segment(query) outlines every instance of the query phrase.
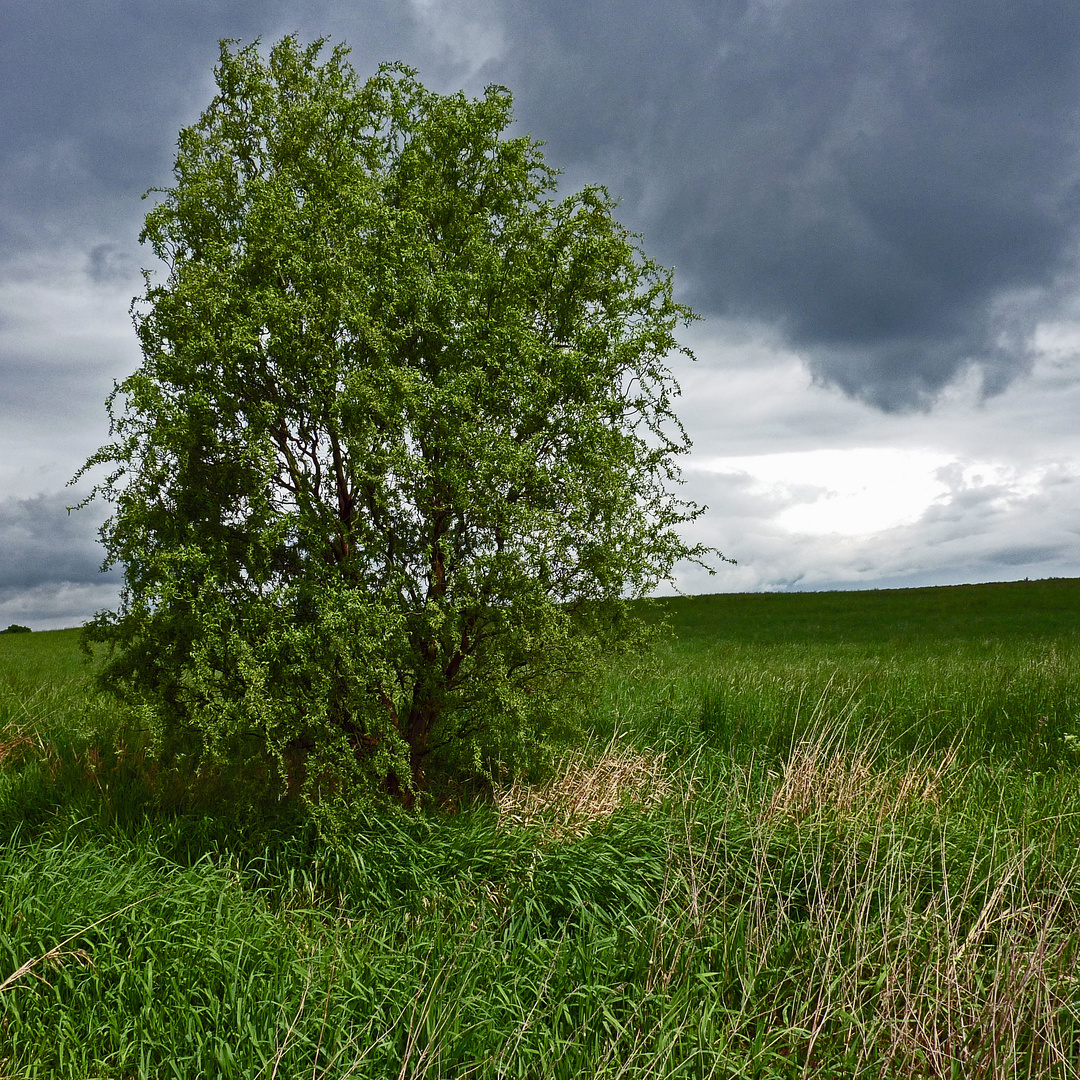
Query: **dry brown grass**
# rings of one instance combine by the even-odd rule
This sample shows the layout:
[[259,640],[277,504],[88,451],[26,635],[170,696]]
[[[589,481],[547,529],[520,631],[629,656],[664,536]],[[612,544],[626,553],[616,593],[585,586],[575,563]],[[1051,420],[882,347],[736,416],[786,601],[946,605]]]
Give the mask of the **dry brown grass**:
[[883,763],[876,746],[850,748],[824,738],[809,738],[796,746],[766,807],[766,818],[790,817],[797,820],[826,814],[854,820],[881,819],[915,806],[937,806],[944,798],[950,778],[955,775],[957,754],[954,749],[936,759],[923,754],[903,763]]
[[[873,741],[845,749],[838,738],[817,737],[795,746],[785,769],[757,788],[749,770],[735,769],[723,797],[732,809],[730,818],[700,811],[693,803],[708,792],[689,793],[685,800],[687,846],[682,861],[690,937],[721,920],[732,945],[723,962],[743,986],[760,986],[754,1008],[775,1014],[778,1033],[795,1032],[807,1076],[835,1074],[814,1068],[817,1044],[834,1046],[842,1029],[852,1076],[1003,1078],[1044,1077],[1080,1078],[1080,864],[1055,866],[1047,843],[1032,841],[1023,829],[983,819],[966,791],[966,773],[955,752],[893,760]],[[933,840],[901,819],[928,806],[944,828]],[[660,950],[677,957],[686,949],[687,926],[675,926]],[[748,1014],[737,1009],[724,1014],[728,1040],[738,1040]],[[952,849],[961,832],[974,857],[966,871]],[[785,966],[798,967],[798,981],[773,981]],[[750,865],[729,856],[749,840]],[[729,834],[729,823],[752,822],[748,833]],[[709,830],[694,834],[693,823],[712,819]]]
[[6,767],[16,767],[23,763],[32,755],[44,756],[45,748],[40,738],[31,732],[29,728],[11,727],[4,731],[0,732],[0,768]]
[[23,753],[32,746],[31,739],[24,737],[13,737],[0,741],[0,768],[9,760],[20,760]]
[[537,828],[552,838],[571,838],[580,835],[621,807],[628,805],[651,807],[659,805],[672,791],[663,753],[641,752],[616,745],[614,738],[601,755],[594,759],[587,749],[568,755],[559,765],[550,779],[538,786],[517,782],[496,792],[495,800],[500,822],[503,826]]

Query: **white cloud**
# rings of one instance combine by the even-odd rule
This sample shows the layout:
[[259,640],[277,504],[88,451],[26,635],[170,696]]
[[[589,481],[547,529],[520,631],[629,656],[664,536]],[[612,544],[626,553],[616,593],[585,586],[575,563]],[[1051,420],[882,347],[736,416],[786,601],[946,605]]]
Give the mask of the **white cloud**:
[[873,447],[845,449],[825,449],[711,459],[696,463],[701,470],[750,478],[752,492],[786,505],[775,518],[778,525],[789,532],[821,535],[833,533],[850,536],[864,536],[916,521],[936,499],[947,493],[948,487],[937,473],[949,463],[947,456],[931,451]]
[[765,499],[780,509],[773,516],[776,525],[789,533],[819,536],[831,534],[859,538],[916,523],[934,508],[946,508],[962,495],[970,502],[973,497],[989,510],[1008,512],[1043,492],[1049,484],[1080,475],[1080,459],[1050,462],[1022,468],[1004,461],[964,461],[935,450],[889,447],[825,449],[698,460],[693,463],[695,471],[710,472],[741,480],[749,493]]
[[[1032,372],[1000,395],[980,404],[975,383],[954,387],[930,412],[886,415],[814,382],[798,356],[757,331],[715,323],[696,326],[691,337],[699,362],[673,361],[685,394],[676,406],[695,445],[685,465],[685,496],[711,508],[686,533],[740,561],[710,577],[692,568],[680,568],[679,587],[688,592],[883,586],[1080,575],[1080,448],[1075,421],[1080,412],[1080,333],[1070,324],[1041,328]],[[78,497],[62,485],[108,434],[103,401],[114,378],[121,378],[138,363],[138,347],[126,311],[131,287],[119,282],[95,285],[85,271],[87,252],[74,250],[0,279],[0,356],[15,374],[7,397],[24,396],[23,404],[10,404],[0,426],[0,494],[25,499],[40,492],[53,493],[58,515]],[[39,628],[77,624],[115,601],[115,583],[45,584],[38,585],[0,598],[0,623],[19,622]],[[92,540],[97,510],[60,521]]]
[[0,382],[5,390],[0,405],[0,496],[26,496],[61,488],[90,453],[108,438],[108,421],[104,403],[115,379],[122,379],[138,365],[139,351],[128,313],[131,296],[140,289],[137,277],[96,284],[87,272],[88,251],[65,247],[5,266],[0,282]]
[[700,361],[676,366],[685,393],[678,408],[695,446],[684,466],[684,496],[710,508],[687,534],[739,560],[710,577],[692,568],[680,568],[678,586],[687,592],[937,584],[1080,574],[1080,442],[1075,421],[1080,412],[1080,333],[1070,324],[1041,328],[1031,372],[994,398],[981,402],[976,378],[951,388],[931,411],[888,415],[815,384],[797,357],[760,334],[716,323],[697,327],[690,341]]

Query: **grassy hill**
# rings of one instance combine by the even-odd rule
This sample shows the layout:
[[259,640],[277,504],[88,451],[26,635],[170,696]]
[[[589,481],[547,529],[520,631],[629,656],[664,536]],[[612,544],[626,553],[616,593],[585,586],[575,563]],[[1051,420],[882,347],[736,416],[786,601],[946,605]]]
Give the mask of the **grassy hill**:
[[1046,581],[877,592],[725,595],[647,601],[643,610],[675,631],[652,655],[621,659],[582,713],[583,741],[552,762],[551,776],[416,814],[363,813],[336,844],[319,837],[289,805],[271,803],[245,814],[222,779],[185,791],[147,755],[129,718],[89,692],[75,630],[0,637],[0,1077],[816,1077],[1077,1077],[1080,1049],[1080,581]]
[[905,589],[827,592],[725,594],[668,598],[648,602],[668,618],[682,641],[774,645],[812,642],[823,646],[837,643],[900,646],[922,643],[1005,641],[1013,639],[1067,641],[1080,637],[1080,579],[1050,579],[1046,580]]

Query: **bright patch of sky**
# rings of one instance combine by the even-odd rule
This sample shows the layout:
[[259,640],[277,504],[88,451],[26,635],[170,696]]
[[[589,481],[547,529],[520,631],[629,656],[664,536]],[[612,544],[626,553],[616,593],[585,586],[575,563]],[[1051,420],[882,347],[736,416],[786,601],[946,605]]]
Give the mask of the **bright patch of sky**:
[[944,507],[957,492],[983,491],[988,497],[985,504],[990,511],[1005,510],[1039,493],[1050,475],[1078,475],[1077,462],[1022,468],[1003,462],[957,460],[940,451],[883,447],[860,447],[735,456],[694,461],[696,469],[748,480],[747,491],[785,508],[776,515],[776,524],[792,533],[864,537],[900,526],[915,524],[933,507]]
[[697,463],[702,470],[748,477],[752,481],[751,492],[788,505],[779,514],[776,521],[787,530],[818,535],[834,533],[858,537],[916,521],[934,501],[950,490],[938,473],[951,462],[946,456],[936,452],[887,448],[856,448],[852,449],[827,449],[711,459]]

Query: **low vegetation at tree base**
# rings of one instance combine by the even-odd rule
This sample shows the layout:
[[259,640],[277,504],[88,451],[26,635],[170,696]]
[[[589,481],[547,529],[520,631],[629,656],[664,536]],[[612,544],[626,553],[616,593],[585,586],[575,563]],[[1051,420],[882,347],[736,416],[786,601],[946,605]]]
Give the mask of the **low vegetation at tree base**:
[[338,47],[320,63],[321,41],[305,49],[288,37],[268,53],[222,44],[215,99],[196,124],[181,131],[174,184],[147,216],[143,236],[169,271],[134,307],[143,365],[118,386],[109,404],[114,440],[86,463],[109,470],[95,490],[114,510],[101,532],[107,561],[125,569],[121,605],[95,620],[91,635],[108,646],[101,683],[140,709],[167,751],[225,761],[262,754],[264,767],[298,790],[326,825],[346,829],[351,806],[383,795],[410,805],[440,771],[488,775],[541,758],[575,715],[611,649],[636,649],[643,637],[624,600],[645,595],[681,560],[705,554],[683,543],[676,528],[700,512],[674,495],[687,438],[671,408],[679,390],[665,363],[692,311],[674,301],[672,278],[614,218],[614,201],[598,187],[555,200],[555,174],[529,137],[509,137],[511,95],[493,86],[479,100],[427,91],[407,68],[388,65],[362,84]]
[[348,845],[328,844],[287,799],[254,816],[224,801],[229,785],[190,790],[147,760],[128,718],[87,686],[72,631],[9,637],[0,646],[0,1075],[6,1077],[647,1077],[1076,1077],[1080,1030],[1080,581],[873,593],[683,598],[646,604],[647,619],[668,613],[678,633],[651,661],[615,658],[585,724],[590,741],[563,749],[548,777],[425,812],[370,815]]

